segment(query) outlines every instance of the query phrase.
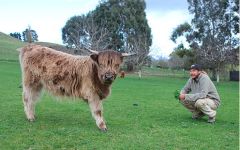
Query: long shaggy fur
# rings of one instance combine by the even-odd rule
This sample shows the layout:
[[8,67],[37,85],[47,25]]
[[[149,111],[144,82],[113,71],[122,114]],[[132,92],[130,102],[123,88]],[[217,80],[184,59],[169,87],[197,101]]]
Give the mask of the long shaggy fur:
[[97,124],[100,129],[106,129],[106,127],[102,117],[102,111],[101,100],[105,98],[109,95],[110,91],[111,84],[105,84],[102,80],[103,76],[106,71],[111,72],[115,75],[119,69],[119,65],[122,61],[122,57],[120,53],[115,52],[111,51],[101,53],[97,55],[87,56],[76,56],[57,51],[50,48],[44,47],[37,45],[28,45],[20,50],[20,61],[22,72],[23,95],[23,99],[24,107],[26,115],[29,120],[34,120],[34,107],[35,103],[39,96],[43,87],[45,89],[54,95],[59,96],[67,96],[77,98],[81,98],[88,102],[92,111],[92,113],[95,119]]

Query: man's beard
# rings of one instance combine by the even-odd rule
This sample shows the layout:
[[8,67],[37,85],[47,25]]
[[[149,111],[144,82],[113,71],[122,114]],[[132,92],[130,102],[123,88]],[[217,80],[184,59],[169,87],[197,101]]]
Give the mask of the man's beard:
[[195,80],[199,77],[200,73],[193,78]]

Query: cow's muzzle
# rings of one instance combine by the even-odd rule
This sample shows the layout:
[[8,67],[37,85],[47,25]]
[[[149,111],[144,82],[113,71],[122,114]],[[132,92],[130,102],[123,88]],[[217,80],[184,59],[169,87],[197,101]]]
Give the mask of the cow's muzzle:
[[116,76],[116,74],[110,72],[106,72],[108,73],[105,73],[104,78],[105,83],[111,83],[115,80]]

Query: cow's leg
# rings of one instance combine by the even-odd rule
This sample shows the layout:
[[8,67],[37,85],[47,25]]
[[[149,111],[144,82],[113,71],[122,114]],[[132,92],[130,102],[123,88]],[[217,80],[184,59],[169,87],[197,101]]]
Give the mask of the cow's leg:
[[26,116],[29,121],[34,121],[35,119],[35,104],[40,95],[41,89],[41,88],[40,84],[38,88],[36,88],[23,86],[23,99],[24,109]]
[[96,121],[96,123],[99,129],[103,131],[107,131],[107,129],[106,125],[104,121],[103,114],[102,101],[98,100],[93,100],[95,101],[89,101],[89,106],[91,110],[92,115]]

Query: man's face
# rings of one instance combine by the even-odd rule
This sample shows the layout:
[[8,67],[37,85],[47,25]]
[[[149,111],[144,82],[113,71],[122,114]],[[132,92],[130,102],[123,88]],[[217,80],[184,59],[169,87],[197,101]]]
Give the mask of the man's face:
[[191,69],[190,71],[190,75],[192,79],[194,79],[198,77],[201,72],[195,69]]

